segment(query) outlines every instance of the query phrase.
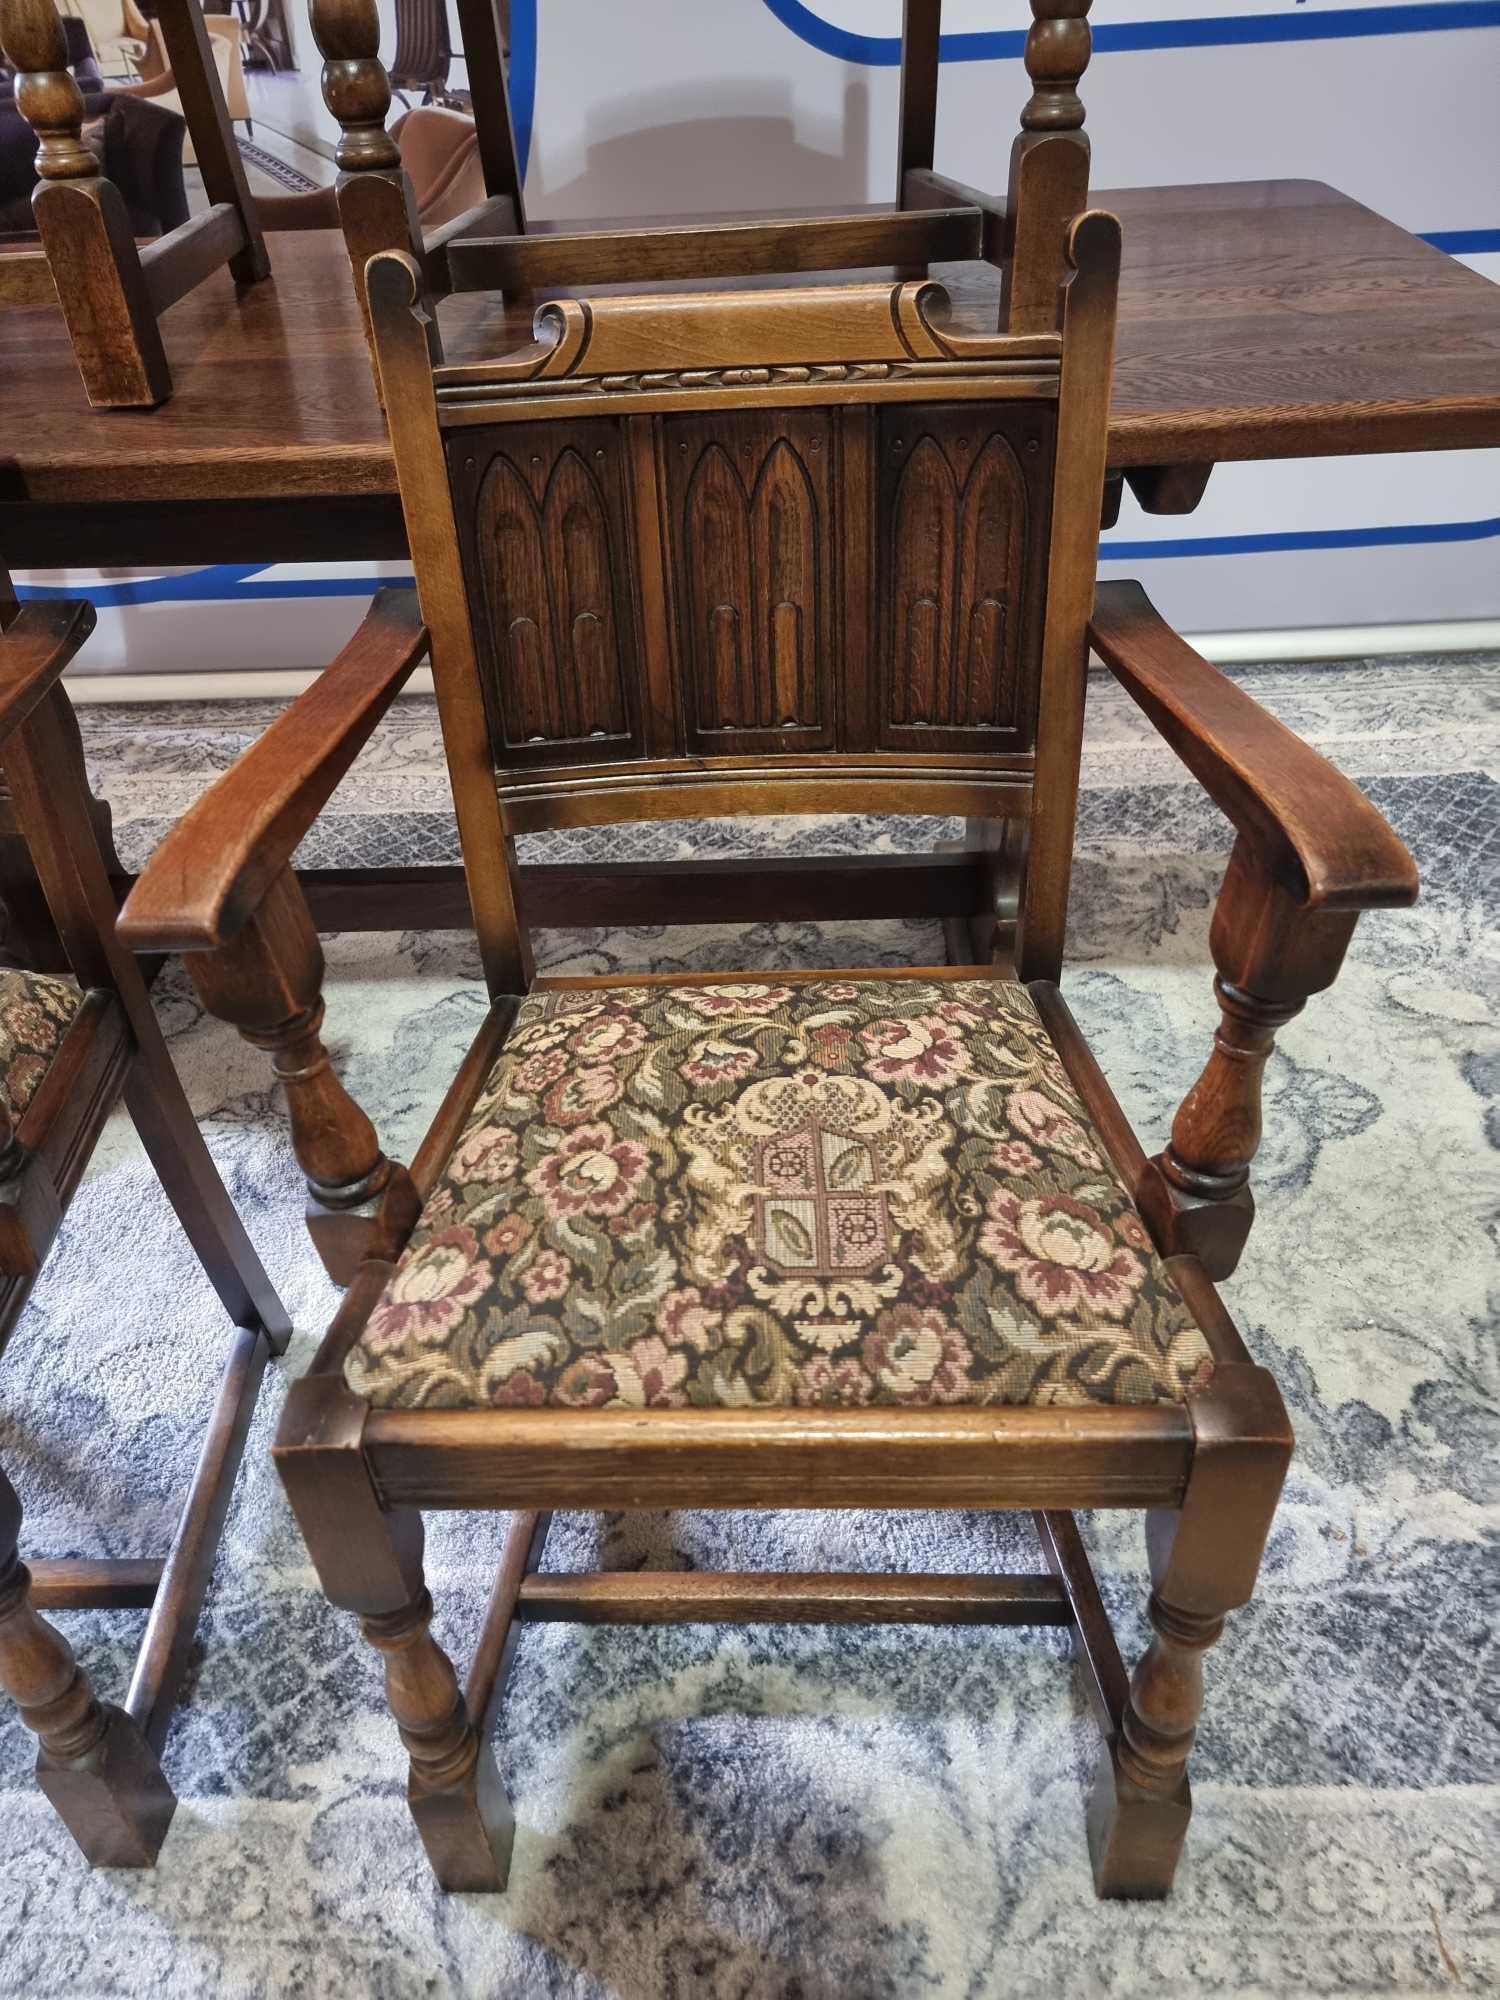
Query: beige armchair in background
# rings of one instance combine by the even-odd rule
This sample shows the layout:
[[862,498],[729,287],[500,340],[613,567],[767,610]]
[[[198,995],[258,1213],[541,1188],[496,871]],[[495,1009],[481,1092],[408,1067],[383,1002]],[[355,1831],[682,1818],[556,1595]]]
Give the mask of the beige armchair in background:
[[153,24],[128,0],[67,0],[67,4],[58,10],[83,20],[102,75],[108,80],[143,72],[142,65],[148,63]]
[[[443,107],[419,106],[404,113],[391,128],[415,194],[419,220],[428,229],[448,221],[485,200],[486,191],[474,123],[469,117]],[[264,231],[340,227],[334,187],[330,186],[299,195],[259,197],[256,205]]]
[[[248,133],[253,133],[251,108],[246,87],[243,50],[243,25],[237,17],[206,12],[204,18],[230,121],[243,122]],[[149,33],[141,61],[139,81],[121,87],[127,94],[149,98],[180,113],[182,109],[159,21],[142,22]],[[190,140],[184,152],[184,163],[194,163]]]

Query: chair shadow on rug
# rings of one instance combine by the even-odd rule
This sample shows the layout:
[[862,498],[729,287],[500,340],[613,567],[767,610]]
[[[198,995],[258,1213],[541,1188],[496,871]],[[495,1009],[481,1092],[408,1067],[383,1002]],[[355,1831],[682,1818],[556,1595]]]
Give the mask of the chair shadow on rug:
[[[136,950],[183,950],[206,1005],[276,1051],[321,1228],[334,1190],[361,1263],[312,1369],[288,1397],[275,1458],[324,1588],[384,1657],[388,1701],[410,1756],[409,1805],[440,1883],[451,1890],[504,1887],[513,1828],[488,1741],[522,1621],[1050,1624],[1072,1633],[1104,1740],[1087,1826],[1101,1896],[1164,1896],[1184,1840],[1204,1653],[1252,1591],[1292,1444],[1277,1385],[1251,1358],[1212,1286],[1234,1269],[1249,1230],[1261,1074],[1277,1028],[1336,976],[1360,911],[1415,898],[1411,857],[1357,790],[1172,634],[1135,584],[1096,587],[1120,240],[1116,219],[1090,211],[1061,231],[1046,324],[1011,284],[1008,331],[976,330],[939,284],[902,277],[544,300],[529,338],[501,353],[444,364],[421,267],[399,250],[371,257],[366,276],[375,349],[420,597],[384,592],[349,648],[170,834],[129,897],[121,931]],[[517,833],[628,821],[859,811],[962,815],[990,893],[982,922],[949,924],[951,965],[893,971],[537,979],[513,845]],[[321,1055],[321,954],[289,862],[302,836],[428,646],[490,1011],[409,1171],[391,1166]],[[1237,828],[1211,934],[1221,1026],[1162,1152],[1148,1160],[1059,994],[1090,641]],[[548,1510],[678,1508],[966,1508],[1031,1512],[1047,1568],[1020,1575],[544,1574]],[[434,1638],[423,1566],[423,1509],[516,1511],[466,1685]],[[1128,1680],[1070,1510],[1108,1506],[1146,1513],[1153,1638]],[[805,226],[765,227],[742,275],[786,273]],[[660,278],[690,270],[693,245],[646,231]],[[449,257],[452,283],[489,284],[486,244]],[[863,221],[843,269],[907,261],[875,254]],[[348,1227],[379,1190],[373,1229]]]
[[[0,837],[5,847],[5,888],[22,906],[45,904],[70,973],[24,969],[0,951],[0,1347],[9,1340],[107,1118],[122,1097],[162,1184],[237,1331],[169,1554],[161,1560],[90,1559],[24,1563],[17,1552],[23,1516],[14,1486],[0,1470],[0,1683],[39,1740],[37,1781],[92,1865],[152,1866],[176,1805],[159,1757],[189,1666],[191,1648],[261,1376],[270,1354],[283,1352],[291,1326],[223,1187],[168,1056],[139,966],[114,938],[115,903],[90,799],[77,728],[60,676],[93,626],[93,608],[82,601],[19,605],[0,571]],[[150,1610],[125,1706],[100,1701],[62,1636],[40,1613],[48,1608]]]

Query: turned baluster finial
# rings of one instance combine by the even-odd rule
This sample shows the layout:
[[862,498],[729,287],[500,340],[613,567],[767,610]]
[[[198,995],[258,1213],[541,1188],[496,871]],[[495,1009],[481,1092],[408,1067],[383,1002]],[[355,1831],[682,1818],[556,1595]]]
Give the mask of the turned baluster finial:
[[1021,116],[1024,131],[1072,131],[1084,126],[1085,110],[1076,88],[1090,60],[1092,45],[1088,16],[1092,0],[1031,0],[1033,19],[1024,48],[1024,64],[1033,83],[1033,93]]
[[223,947],[187,954],[186,963],[204,1006],[272,1057],[273,1073],[285,1090],[293,1148],[308,1184],[308,1227],[331,1275],[342,1285],[351,1282],[365,1251],[371,1223],[359,1211],[382,1195],[393,1172],[372,1123],[341,1084],[322,1041],[324,962],[321,943],[294,875],[285,868],[267,892],[256,914]]
[[1150,1226],[1171,1250],[1197,1255],[1215,1280],[1232,1275],[1254,1219],[1251,1170],[1261,1140],[1263,1075],[1279,1029],[1298,1014],[1310,996],[1333,983],[1357,921],[1357,911],[1303,908],[1298,895],[1266,876],[1249,841],[1242,836],[1232,852],[1211,925],[1210,948],[1217,968],[1214,986],[1220,1017],[1207,1063],[1175,1114],[1169,1144],[1151,1163],[1136,1192]]
[[41,181],[67,181],[97,176],[100,163],[80,138],[85,112],[83,95],[69,68],[65,34],[53,0],[0,0],[0,42],[16,75],[15,102],[37,135],[36,168]]
[[1180,1193],[1200,1201],[1230,1201],[1248,1187],[1251,1165],[1260,1144],[1262,1076],[1278,1030],[1302,1010],[1302,999],[1272,1002],[1240,989],[1218,975],[1213,988],[1222,1014],[1208,1064],[1175,1116],[1169,1146],[1159,1158],[1166,1177]]
[[310,0],[309,15],[315,42],[324,59],[322,82],[324,101],[342,129],[334,157],[344,171],[399,167],[400,151],[384,125],[392,100],[388,74],[379,56],[379,18],[375,0]]
[[1031,0],[1033,17],[1023,56],[1033,87],[1012,146],[1007,200],[1006,261],[1002,274],[1001,325],[1014,334],[1056,330],[1059,290],[1068,273],[1066,246],[1069,226],[1088,206],[1090,142],[1083,130],[1085,111],[1077,87],[1092,53],[1088,14],[1091,0]]

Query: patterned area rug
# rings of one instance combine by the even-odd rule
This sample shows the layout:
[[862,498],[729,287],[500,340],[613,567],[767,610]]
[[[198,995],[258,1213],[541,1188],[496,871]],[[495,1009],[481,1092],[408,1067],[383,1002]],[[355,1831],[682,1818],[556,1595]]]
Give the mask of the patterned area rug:
[[[0,1993],[23,1995],[438,1995],[693,1996],[1310,1995],[1474,1993],[1499,1984],[1500,1713],[1495,1646],[1500,1398],[1486,1213],[1495,1185],[1495,931],[1497,661],[1443,659],[1240,670],[1246,685],[1365,784],[1418,854],[1425,896],[1416,911],[1365,918],[1341,983],[1288,1028],[1270,1070],[1258,1224],[1227,1301],[1291,1405],[1299,1446],[1259,1594],[1211,1656],[1188,1853],[1167,1906],[1099,1906],[1091,1896],[1081,1812],[1095,1742],[1060,1636],[1046,1631],[530,1628],[496,1742],[520,1830],[504,1898],[437,1897],[404,1810],[401,1765],[372,1655],[320,1597],[265,1455],[284,1380],[304,1368],[335,1302],[301,1233],[299,1191],[262,1060],[201,1014],[178,969],[158,989],[173,1048],[222,1169],[297,1320],[297,1341],[262,1402],[202,1637],[197,1679],[165,1753],[182,1802],[154,1875],[89,1875],[31,1788],[21,1728],[0,1728]],[[25,1499],[32,1552],[138,1554],[161,1548],[191,1462],[226,1331],[128,1131],[109,1134],[0,1373],[0,1450]],[[1093,687],[1066,991],[1139,1130],[1153,1146],[1201,1060],[1211,1020],[1207,922],[1227,829],[1112,686]],[[1034,1567],[1024,1523],[980,1515],[813,1516],[791,1513],[561,1518],[547,1566]],[[330,1042],[392,1150],[409,1157],[482,1011],[475,954],[466,936],[412,933],[329,942]],[[269,718],[269,707],[83,710],[87,746],[130,861]],[[431,707],[411,700],[384,723],[309,846],[308,861],[433,860],[454,850]],[[549,970],[898,963],[941,953],[933,930],[901,925],[550,933],[541,942]],[[932,822],[853,821],[619,831],[573,843],[616,854],[922,848],[948,831]],[[460,1514],[432,1522],[430,1574],[443,1639],[460,1654],[472,1645],[504,1523]],[[1141,1644],[1144,1573],[1137,1521],[1097,1514],[1083,1524],[1128,1652]],[[102,1688],[123,1692],[139,1618],[61,1620]]]

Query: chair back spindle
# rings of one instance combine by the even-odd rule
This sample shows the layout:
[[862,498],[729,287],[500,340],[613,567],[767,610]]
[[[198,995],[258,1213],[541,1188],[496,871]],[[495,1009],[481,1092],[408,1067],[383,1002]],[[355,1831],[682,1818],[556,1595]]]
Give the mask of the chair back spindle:
[[935,172],[942,0],[904,0],[896,207],[888,212],[756,220],[740,217],[671,226],[528,233],[507,83],[503,36],[496,0],[459,0],[458,16],[468,63],[486,200],[424,236],[408,179],[385,127],[391,85],[380,60],[376,0],[310,0],[314,36],[325,57],[324,99],[341,126],[339,208],[362,305],[366,260],[378,249],[403,250],[415,259],[429,305],[454,290],[493,286],[516,298],[545,299],[552,286],[650,282],[665,277],[884,268],[910,275],[939,263],[979,256],[1002,270],[998,325],[1016,334],[1053,328],[1069,224],[1087,208],[1089,150],[1078,86],[1090,56],[1089,0],[1034,0],[1024,56],[1033,87],[1012,152],[1008,201]]
[[54,0],[0,0],[0,47],[17,74],[16,103],[37,134],[38,183],[31,200],[43,251],[0,255],[0,303],[53,303],[61,306],[89,402],[96,407],[152,407],[171,394],[171,376],[159,326],[160,314],[224,263],[241,285],[256,282],[270,274],[262,234],[228,115],[199,0],[160,0],[158,22],[210,206],[139,249],[126,203],[82,139],[84,100],[67,62],[67,39]]
[[1017,334],[1054,325],[1057,291],[1065,270],[1064,238],[1069,221],[1087,207],[1091,145],[1083,129],[1086,113],[1077,88],[1091,58],[1092,42],[1088,17],[1093,0],[1031,0],[1033,19],[1023,55],[1034,90],[1021,115],[1021,130],[1012,145],[1007,200],[1006,252],[1002,268],[1001,323]]

